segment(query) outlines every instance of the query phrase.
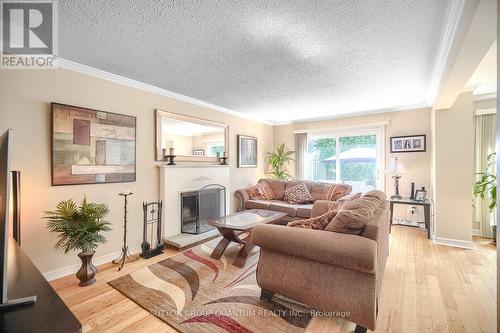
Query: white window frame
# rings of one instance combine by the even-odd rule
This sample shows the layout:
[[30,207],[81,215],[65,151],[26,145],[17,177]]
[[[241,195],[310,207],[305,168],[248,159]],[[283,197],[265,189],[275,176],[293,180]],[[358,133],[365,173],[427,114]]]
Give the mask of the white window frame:
[[[376,189],[383,191],[385,191],[385,166],[386,162],[385,149],[385,126],[373,126],[375,127],[370,127],[339,129],[333,129],[311,130],[306,131],[308,144],[314,138],[336,137],[336,147],[340,148],[340,138],[345,137],[369,135],[375,135],[376,137],[377,164],[376,179]],[[336,149],[336,182],[341,183],[340,153],[340,149]],[[309,175],[307,162],[305,166],[305,175]]]

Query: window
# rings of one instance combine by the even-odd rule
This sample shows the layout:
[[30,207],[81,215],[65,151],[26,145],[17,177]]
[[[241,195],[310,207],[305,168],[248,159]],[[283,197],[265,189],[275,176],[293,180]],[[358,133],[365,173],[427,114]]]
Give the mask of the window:
[[383,184],[384,178],[382,129],[375,129],[373,130],[363,130],[344,132],[337,132],[310,134],[308,137],[307,175],[309,180],[316,181],[334,183],[344,183],[353,186],[353,192],[366,192],[375,189],[383,189]]

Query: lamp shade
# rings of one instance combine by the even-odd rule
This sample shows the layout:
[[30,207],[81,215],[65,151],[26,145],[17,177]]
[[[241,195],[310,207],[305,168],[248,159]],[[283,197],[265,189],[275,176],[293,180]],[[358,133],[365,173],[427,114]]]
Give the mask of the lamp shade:
[[396,158],[393,158],[386,170],[386,173],[389,174],[405,174],[406,172],[406,170],[403,163]]

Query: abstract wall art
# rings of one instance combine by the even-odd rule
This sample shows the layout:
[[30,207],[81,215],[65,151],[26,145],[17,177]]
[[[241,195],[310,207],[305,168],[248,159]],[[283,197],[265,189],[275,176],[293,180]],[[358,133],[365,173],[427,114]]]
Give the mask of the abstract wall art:
[[52,103],[52,186],[125,182],[132,182],[136,180],[136,117],[73,106]]

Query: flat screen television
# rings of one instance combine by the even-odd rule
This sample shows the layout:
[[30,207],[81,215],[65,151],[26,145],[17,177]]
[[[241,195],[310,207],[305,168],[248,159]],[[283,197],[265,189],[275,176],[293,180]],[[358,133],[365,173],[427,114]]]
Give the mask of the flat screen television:
[[1,286],[0,291],[0,310],[2,310],[17,306],[25,305],[34,303],[36,300],[36,296],[32,296],[9,300],[7,293],[8,248],[9,238],[10,210],[11,205],[10,204],[12,177],[10,166],[12,137],[12,130],[7,130],[0,138],[0,282]]

